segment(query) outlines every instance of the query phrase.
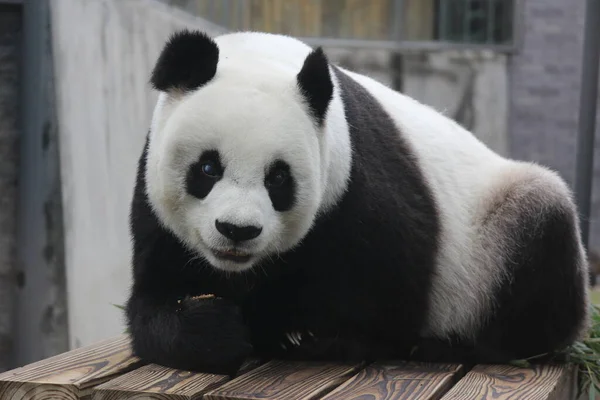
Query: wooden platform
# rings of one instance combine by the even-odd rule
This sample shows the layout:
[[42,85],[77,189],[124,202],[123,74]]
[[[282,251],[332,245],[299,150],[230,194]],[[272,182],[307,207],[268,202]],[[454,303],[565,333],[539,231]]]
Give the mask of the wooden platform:
[[369,364],[292,363],[273,361],[261,365],[249,361],[233,379],[226,376],[194,373],[166,368],[151,364],[145,365],[131,354],[128,337],[123,336],[72,351],[30,365],[0,374],[0,400],[87,399],[107,400],[126,399],[156,399],[267,400],[316,399],[333,400],[350,399],[373,400],[436,400],[501,399],[554,400],[575,398],[575,374],[573,368],[562,365],[549,365],[529,368],[489,365],[479,365],[467,372],[462,365],[409,363]]

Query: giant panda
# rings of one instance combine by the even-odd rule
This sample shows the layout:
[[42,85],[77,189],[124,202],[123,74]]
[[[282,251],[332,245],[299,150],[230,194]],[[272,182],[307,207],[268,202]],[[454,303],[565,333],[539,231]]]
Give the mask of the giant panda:
[[544,166],[500,157],[452,119],[370,78],[330,63],[324,51],[288,36],[257,32],[235,32],[212,38],[203,32],[183,30],[169,37],[152,70],[150,82],[159,94],[139,163],[130,212],[130,226],[133,245],[133,282],[125,311],[134,353],[144,360],[175,368],[232,375],[249,356],[263,359],[351,361],[396,359],[474,363],[500,363],[561,349],[581,337],[588,327],[587,258],[580,238],[578,217],[571,191],[561,177]]

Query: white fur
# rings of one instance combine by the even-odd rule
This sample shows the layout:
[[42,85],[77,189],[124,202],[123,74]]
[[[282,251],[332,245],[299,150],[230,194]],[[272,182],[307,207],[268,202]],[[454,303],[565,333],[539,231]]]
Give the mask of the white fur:
[[[249,268],[258,260],[297,245],[310,228],[316,215],[334,205],[347,187],[351,156],[349,135],[339,91],[336,87],[323,132],[317,131],[304,110],[296,85],[296,76],[311,48],[289,37],[260,33],[235,33],[216,38],[220,54],[216,78],[199,91],[189,94],[161,94],[153,116],[147,171],[148,195],[161,220],[191,247],[207,257],[217,267],[231,272]],[[503,275],[501,247],[490,247],[490,238],[480,239],[477,216],[483,213],[506,182],[513,180],[537,178],[548,191],[559,188],[560,201],[568,201],[570,193],[562,180],[541,167],[505,159],[493,152],[455,122],[434,110],[363,75],[346,71],[379,100],[415,152],[441,212],[442,236],[436,277],[433,283],[432,304],[426,335],[443,336],[453,331],[467,337],[476,331],[490,305],[489,294]],[[298,205],[288,212],[280,214],[274,211],[262,182],[265,164],[281,153],[294,169],[298,183]],[[231,222],[263,226],[263,234],[247,244],[247,250],[257,256],[244,266],[217,260],[208,249],[221,248],[226,244],[213,225],[216,218]],[[202,151],[213,147],[219,148],[226,165],[225,175],[204,201],[197,200],[185,192],[185,173]],[[232,109],[236,109],[235,118],[230,117]]]

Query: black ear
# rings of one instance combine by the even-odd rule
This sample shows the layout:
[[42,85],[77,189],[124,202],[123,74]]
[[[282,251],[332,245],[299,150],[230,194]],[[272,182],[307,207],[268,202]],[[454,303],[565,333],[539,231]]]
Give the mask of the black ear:
[[312,114],[319,125],[323,125],[328,106],[332,98],[333,92],[333,84],[330,76],[328,60],[320,46],[310,53],[305,60],[302,68],[297,77],[297,81],[301,92],[305,98]]
[[205,84],[213,78],[216,72],[219,55],[219,50],[215,41],[203,32],[184,30],[172,35],[165,45],[152,72],[150,83],[156,89],[160,91],[168,91],[172,89],[193,90]]

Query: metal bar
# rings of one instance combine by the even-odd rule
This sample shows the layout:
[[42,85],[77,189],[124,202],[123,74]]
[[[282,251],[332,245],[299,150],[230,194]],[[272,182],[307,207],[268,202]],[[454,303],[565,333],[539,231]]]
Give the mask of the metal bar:
[[49,42],[50,0],[24,0],[23,5],[23,43],[21,75],[22,88],[21,101],[21,116],[19,181],[17,220],[17,254],[19,285],[16,295],[16,337],[15,349],[17,365],[24,365],[68,350],[66,318],[66,299],[64,268],[64,251],[59,164],[55,117],[53,113],[52,70]]
[[494,42],[494,33],[495,23],[496,11],[495,7],[496,3],[496,0],[486,0],[487,8],[487,27],[486,38],[485,42],[489,44],[490,43]]
[[405,13],[405,7],[404,0],[395,0],[392,2],[392,6],[391,25],[392,30],[390,39],[394,41],[402,41],[404,36],[404,26],[406,14]]
[[470,24],[472,16],[470,0],[462,0],[463,4],[463,12],[462,41],[468,43],[472,42],[472,37],[470,34]]
[[231,0],[221,0],[220,5],[220,15],[222,22],[222,24],[228,28],[228,29],[232,29],[233,28],[232,23],[232,15],[234,11],[234,8],[232,7]]
[[[12,147],[18,143],[19,127],[20,122],[12,109],[18,110],[12,102],[18,97],[17,92],[22,81],[19,71],[19,61],[18,57],[21,52],[22,45],[19,37],[22,30],[22,7],[17,4],[8,4],[0,2],[0,17],[9,26],[0,28],[5,36],[4,42],[1,47],[5,47],[2,57],[6,74],[0,73],[0,92],[5,92],[0,95],[0,119],[7,118],[0,125],[8,129],[6,132],[0,132],[3,142],[2,153],[13,151]],[[0,373],[16,367],[15,360],[15,350],[13,344],[16,337],[16,302],[15,295],[18,281],[14,279],[17,268],[16,261],[11,253],[0,264],[0,296],[2,300],[0,306]],[[18,206],[16,178],[18,163],[18,157],[6,154],[9,160],[3,160],[6,166],[10,165],[10,169],[0,175],[0,184],[10,190],[6,193],[1,194],[8,200],[2,203],[6,208],[2,210],[2,218],[6,224],[1,236],[11,236],[7,242],[0,244],[4,251],[10,251],[17,239],[13,235],[13,228],[17,222],[13,210]]]
[[581,232],[583,241],[586,248],[588,248],[591,195],[593,171],[593,158],[597,107],[599,63],[600,57],[600,34],[598,30],[600,23],[600,0],[587,0],[585,16],[584,37],[579,113],[575,191],[578,206],[581,217]]
[[312,46],[359,48],[393,50],[401,52],[406,51],[422,51],[426,52],[431,51],[456,50],[489,50],[502,53],[512,53],[516,51],[516,47],[512,44],[491,44],[463,43],[447,41],[390,41],[351,39],[339,38],[317,37],[300,37],[298,39]]
[[[525,13],[525,0],[514,0],[509,3],[511,8],[509,17],[512,21],[508,28],[511,30],[510,41],[514,49],[513,51],[516,52],[523,48],[524,42],[524,35]],[[507,29],[506,21],[504,27],[503,25],[503,30]],[[503,38],[507,35],[503,32]]]
[[[391,26],[392,25],[391,40],[399,42],[402,42],[405,35],[404,28],[406,20],[405,5],[405,0],[394,0],[393,3]],[[401,91],[403,87],[402,71],[403,63],[402,55],[396,51],[392,51],[390,55],[390,60],[389,64],[392,74],[392,81],[394,89]]]
[[446,40],[448,36],[448,0],[438,0],[439,10],[439,29],[438,40]]
[[241,0],[236,0],[236,10],[238,25],[233,29],[236,30],[243,30],[245,29],[244,20],[244,5]]

